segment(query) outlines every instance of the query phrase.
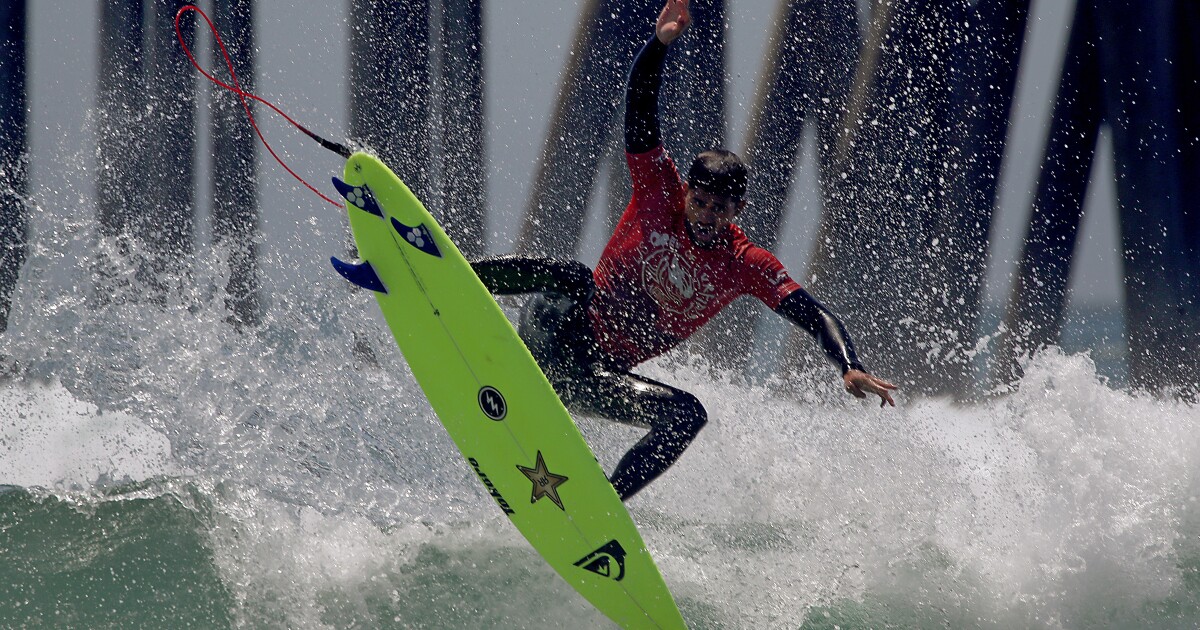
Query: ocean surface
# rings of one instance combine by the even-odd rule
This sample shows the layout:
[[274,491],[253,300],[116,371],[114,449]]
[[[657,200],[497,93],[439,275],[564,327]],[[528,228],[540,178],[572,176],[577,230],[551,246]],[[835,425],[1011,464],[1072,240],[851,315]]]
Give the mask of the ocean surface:
[[[329,271],[309,281],[270,288],[263,325],[240,333],[227,321],[220,251],[205,252],[163,300],[146,300],[135,262],[115,257],[116,296],[100,300],[91,291],[95,252],[112,248],[82,219],[41,222],[14,304],[12,326],[0,339],[5,376],[0,385],[0,627],[148,628],[602,628],[611,626],[540,560],[489,498],[428,407],[366,293],[352,291]],[[971,404],[902,396],[898,408],[884,410],[844,395],[829,370],[748,385],[685,354],[650,364],[644,373],[695,392],[710,410],[711,422],[676,467],[630,503],[631,512],[692,628],[1195,628],[1200,626],[1200,527],[1196,473],[1200,466],[1200,408],[1183,402],[1130,391],[1125,384],[1120,318],[1109,309],[1074,312],[1062,346],[1034,357],[1017,392]],[[585,417],[577,422],[607,469],[640,434],[636,430]]]

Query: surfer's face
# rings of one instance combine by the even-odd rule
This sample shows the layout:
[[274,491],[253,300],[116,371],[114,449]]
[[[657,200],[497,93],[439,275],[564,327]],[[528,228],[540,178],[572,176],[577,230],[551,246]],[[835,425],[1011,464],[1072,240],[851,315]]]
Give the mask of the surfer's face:
[[729,195],[714,194],[698,186],[693,187],[689,186],[686,193],[685,210],[688,232],[693,243],[701,247],[711,247],[720,236],[724,234],[733,220],[746,205],[745,201]]

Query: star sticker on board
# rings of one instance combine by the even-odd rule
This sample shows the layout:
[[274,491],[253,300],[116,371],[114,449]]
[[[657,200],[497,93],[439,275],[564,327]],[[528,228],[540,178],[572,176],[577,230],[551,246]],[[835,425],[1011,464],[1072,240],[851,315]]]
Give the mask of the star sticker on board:
[[532,490],[531,503],[535,503],[543,497],[547,497],[561,509],[566,510],[557,491],[558,486],[568,481],[568,477],[554,474],[548,471],[540,449],[537,454],[537,460],[534,468],[528,468],[517,464],[517,468],[533,483]]

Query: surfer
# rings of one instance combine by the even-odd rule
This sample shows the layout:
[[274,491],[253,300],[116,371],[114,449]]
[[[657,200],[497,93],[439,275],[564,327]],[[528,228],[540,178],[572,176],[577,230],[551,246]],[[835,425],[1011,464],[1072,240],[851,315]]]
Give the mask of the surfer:
[[881,405],[895,404],[890,392],[895,386],[866,372],[842,322],[794,281],[774,255],[750,242],[733,220],[746,208],[747,167],[735,153],[718,148],[697,155],[684,181],[662,143],[657,112],[662,70],[669,45],[685,31],[690,21],[688,0],[668,0],[657,21],[655,33],[637,54],[628,80],[625,119],[625,146],[634,194],[594,270],[579,262],[507,256],[478,260],[471,264],[485,285],[495,294],[536,293],[522,312],[518,331],[568,409],[650,429],[624,456],[609,477],[622,501],[636,494],[675,462],[707,422],[707,413],[695,395],[633,373],[632,368],[677,346],[738,296],[749,294],[816,337],[827,357],[840,368],[846,390],[857,397],[880,396]]

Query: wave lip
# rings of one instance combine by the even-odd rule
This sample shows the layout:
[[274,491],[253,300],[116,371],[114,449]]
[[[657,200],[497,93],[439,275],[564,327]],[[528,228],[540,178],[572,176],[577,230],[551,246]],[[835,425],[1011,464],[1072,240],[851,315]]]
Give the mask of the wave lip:
[[168,438],[133,416],[122,412],[103,412],[95,405],[77,399],[58,382],[36,383],[15,384],[0,390],[0,485],[79,489],[112,483],[144,481],[156,476],[175,475],[180,472],[173,462]]

